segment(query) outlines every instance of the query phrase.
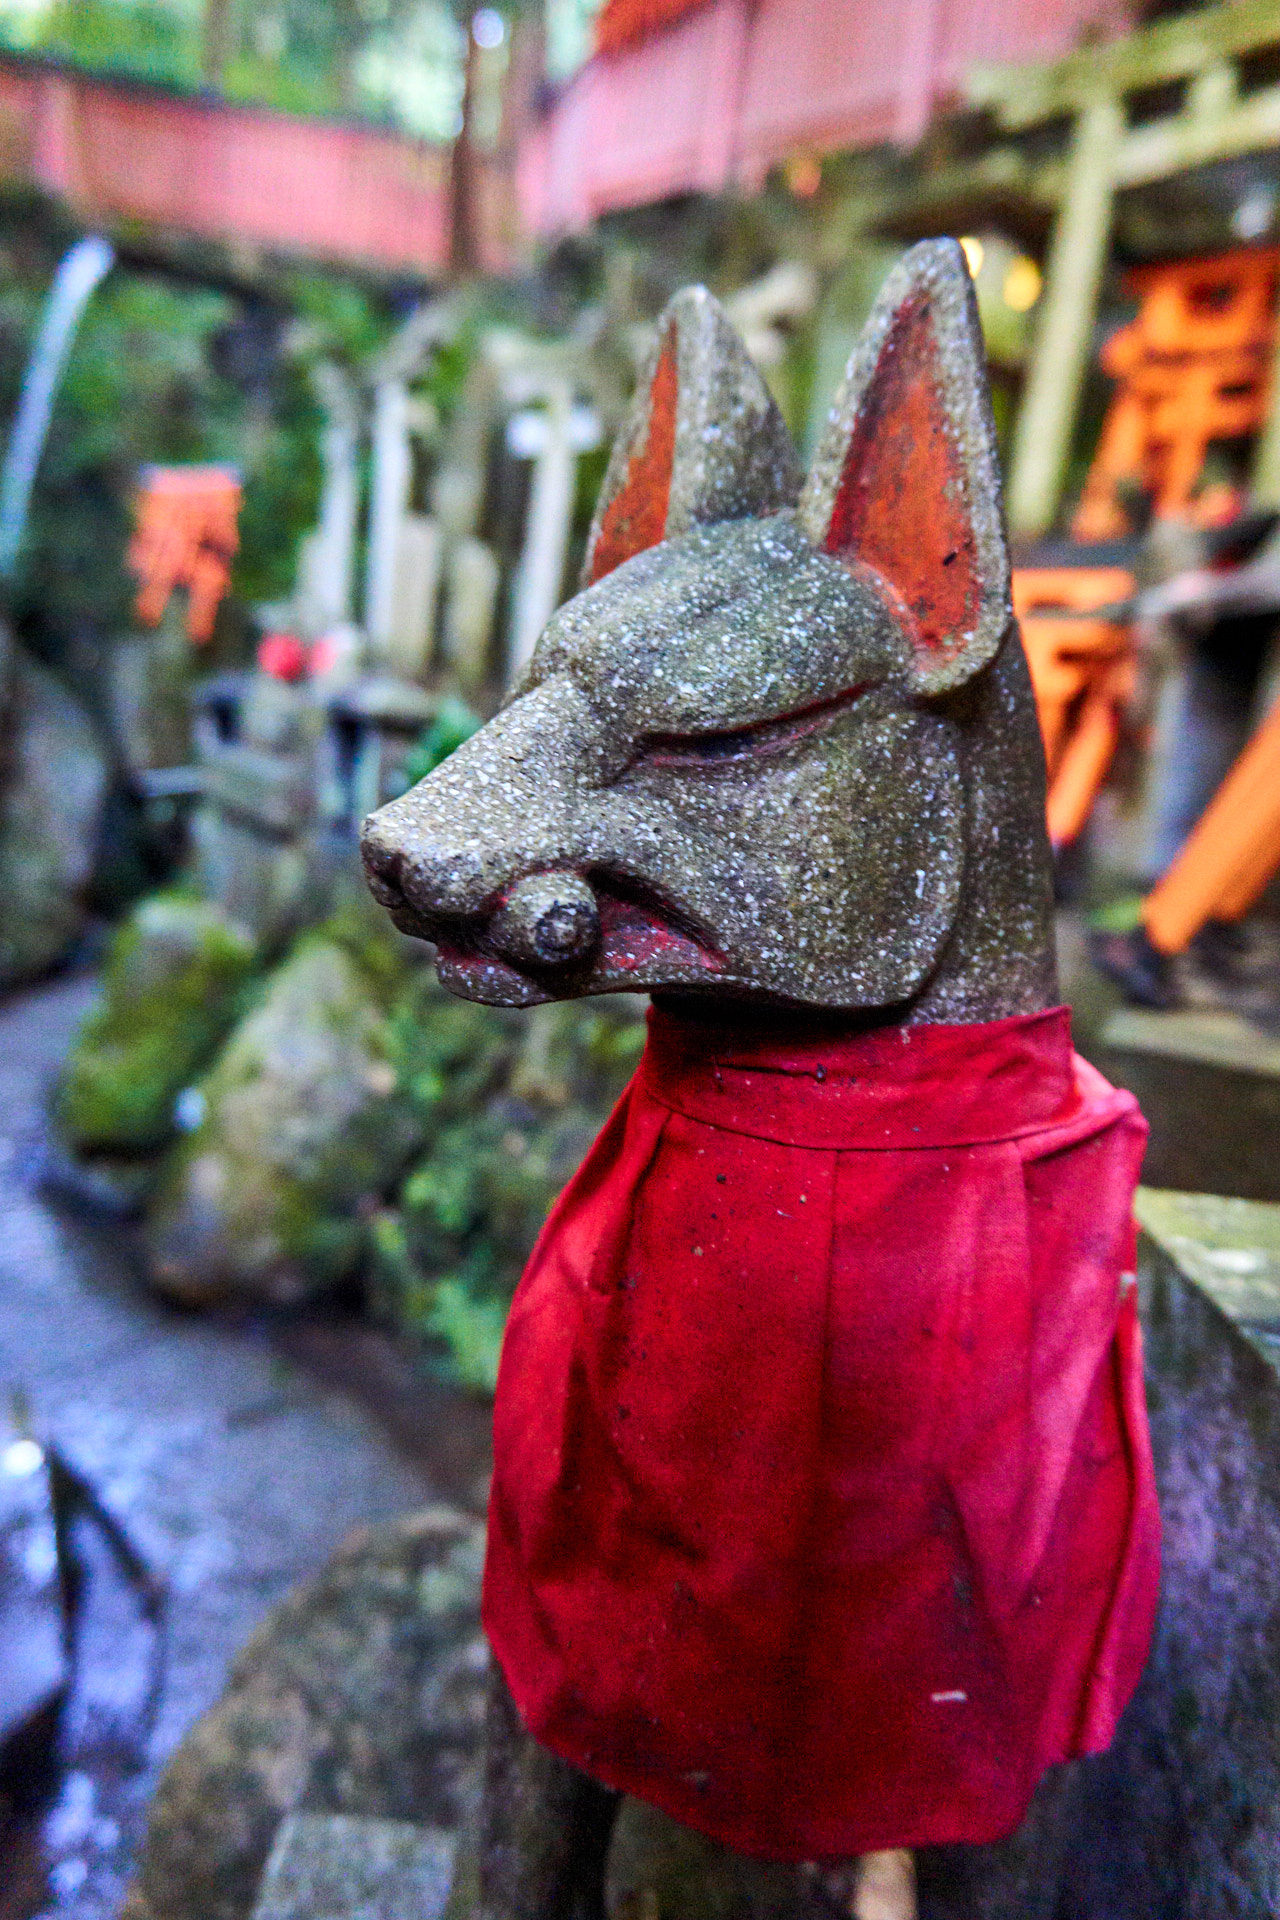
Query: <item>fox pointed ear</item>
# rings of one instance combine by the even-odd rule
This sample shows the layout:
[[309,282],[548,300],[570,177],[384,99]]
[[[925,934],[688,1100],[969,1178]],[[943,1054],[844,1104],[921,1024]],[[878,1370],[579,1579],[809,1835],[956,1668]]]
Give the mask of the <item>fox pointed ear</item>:
[[1008,550],[982,340],[966,261],[956,241],[936,240],[916,245],[889,274],[846,372],[799,504],[800,523],[816,546],[855,567],[869,567],[888,585],[911,640],[916,682],[923,693],[942,693],[963,683],[993,657],[1011,620]]
[[802,476],[787,428],[762,379],[717,301],[702,287],[693,287],[676,294],[659,321],[656,341],[639,381],[635,401],[614,445],[588,541],[581,582],[587,587],[639,552],[701,524],[746,518],[796,503]]

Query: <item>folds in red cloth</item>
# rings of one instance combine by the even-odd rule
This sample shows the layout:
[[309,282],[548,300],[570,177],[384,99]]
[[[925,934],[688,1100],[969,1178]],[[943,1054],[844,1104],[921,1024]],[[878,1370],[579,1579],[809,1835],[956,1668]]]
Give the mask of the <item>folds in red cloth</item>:
[[1072,1055],[1066,1009],[982,1025],[905,1028],[799,1041],[754,1039],[655,1009],[639,1073],[546,1225],[515,1298],[499,1378],[484,1624],[523,1718],[539,1740],[590,1773],[738,1850],[788,1859],[839,1857],[885,1847],[993,1840],[1015,1828],[1048,1764],[1106,1747],[1147,1657],[1158,1585],[1159,1535],[1132,1278],[1132,1199],[1146,1132],[1134,1101]]

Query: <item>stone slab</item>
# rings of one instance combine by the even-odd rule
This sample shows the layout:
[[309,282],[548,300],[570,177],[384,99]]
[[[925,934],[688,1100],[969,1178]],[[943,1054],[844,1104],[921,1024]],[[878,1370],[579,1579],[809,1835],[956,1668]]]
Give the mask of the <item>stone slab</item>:
[[1135,1211],[1140,1226],[1209,1297],[1247,1331],[1280,1339],[1280,1205],[1210,1194],[1190,1193],[1142,1187],[1136,1196]]
[[295,1814],[282,1823],[264,1877],[252,1920],[438,1920],[447,1898],[452,1873],[454,1845],[450,1835],[402,1822],[334,1815]]
[[1117,1008],[1103,1026],[1102,1045],[1117,1050],[1142,1052],[1201,1065],[1218,1066],[1237,1071],[1280,1076],[1280,1038],[1270,1036],[1236,1013],[1223,1009],[1194,1009],[1160,1012],[1132,1007]]
[[[1070,1897],[1055,1913],[1067,1920],[1262,1919],[1280,1910],[1280,1435],[1280,1372],[1191,1271],[1202,1259],[1144,1232],[1139,1245],[1139,1284],[1147,1368],[1147,1393],[1164,1531],[1160,1610],[1149,1664],[1109,1754],[1079,1767],[1071,1822]],[[1226,1216],[1219,1214],[1209,1238],[1187,1232],[1176,1237],[1211,1251],[1229,1251]],[[1258,1251],[1252,1220],[1238,1250]],[[1207,1214],[1192,1204],[1181,1224]]]
[[1159,1013],[1124,1007],[1111,1014],[1089,1056],[1112,1081],[1135,1092],[1152,1129],[1142,1179],[1153,1187],[1280,1202],[1280,1044],[1235,1014],[1211,1010]]

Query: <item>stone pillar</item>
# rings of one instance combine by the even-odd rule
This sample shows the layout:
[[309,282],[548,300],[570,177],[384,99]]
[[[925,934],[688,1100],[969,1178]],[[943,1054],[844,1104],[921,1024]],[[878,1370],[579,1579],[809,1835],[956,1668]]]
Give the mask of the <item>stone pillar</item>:
[[317,609],[326,624],[345,622],[350,618],[355,535],[359,500],[357,437],[353,420],[331,416],[322,435],[323,486],[310,583]]
[[464,693],[473,697],[483,686],[489,674],[491,644],[500,578],[498,560],[486,543],[469,536],[456,543],[449,557],[443,636],[443,650],[446,664]]
[[572,392],[567,382],[560,382],[549,392],[545,418],[545,434],[535,465],[527,524],[516,589],[511,642],[510,675],[513,679],[526,663],[542,630],[560,602],[575,489],[576,463],[572,431]]
[[372,432],[372,470],[365,598],[365,626],[373,654],[384,659],[390,646],[395,615],[396,577],[401,545],[401,532],[408,505],[412,470],[409,431],[409,395],[404,381],[391,378],[380,382],[375,391]]
[[1058,505],[1093,328],[1111,226],[1115,160],[1125,124],[1121,102],[1107,97],[1084,107],[1077,121],[1065,190],[1051,245],[1045,291],[1027,385],[1017,424],[1008,499],[1010,527],[1015,535],[1038,537],[1050,527]]
[[429,515],[405,512],[400,524],[389,629],[380,653],[394,672],[411,681],[424,681],[430,667],[434,643],[436,611],[441,569],[441,541],[439,523]]

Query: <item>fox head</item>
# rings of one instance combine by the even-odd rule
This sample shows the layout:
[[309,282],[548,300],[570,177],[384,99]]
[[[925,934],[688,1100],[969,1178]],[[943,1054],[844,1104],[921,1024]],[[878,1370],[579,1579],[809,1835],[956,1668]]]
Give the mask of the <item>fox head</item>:
[[954,242],[917,245],[889,276],[838,392],[811,472],[803,478],[779,412],[713,297],[695,287],[672,300],[609,465],[587,549],[581,591],[555,614],[501,712],[424,781],[366,821],[362,850],[371,887],[401,929],[435,942],[441,981],[465,997],[511,1006],[617,990],[673,990],[914,1018],[980,1020],[1048,1004],[1054,996],[1043,762],[1030,687],[1010,607],[1009,564],[981,343],[967,269]]

